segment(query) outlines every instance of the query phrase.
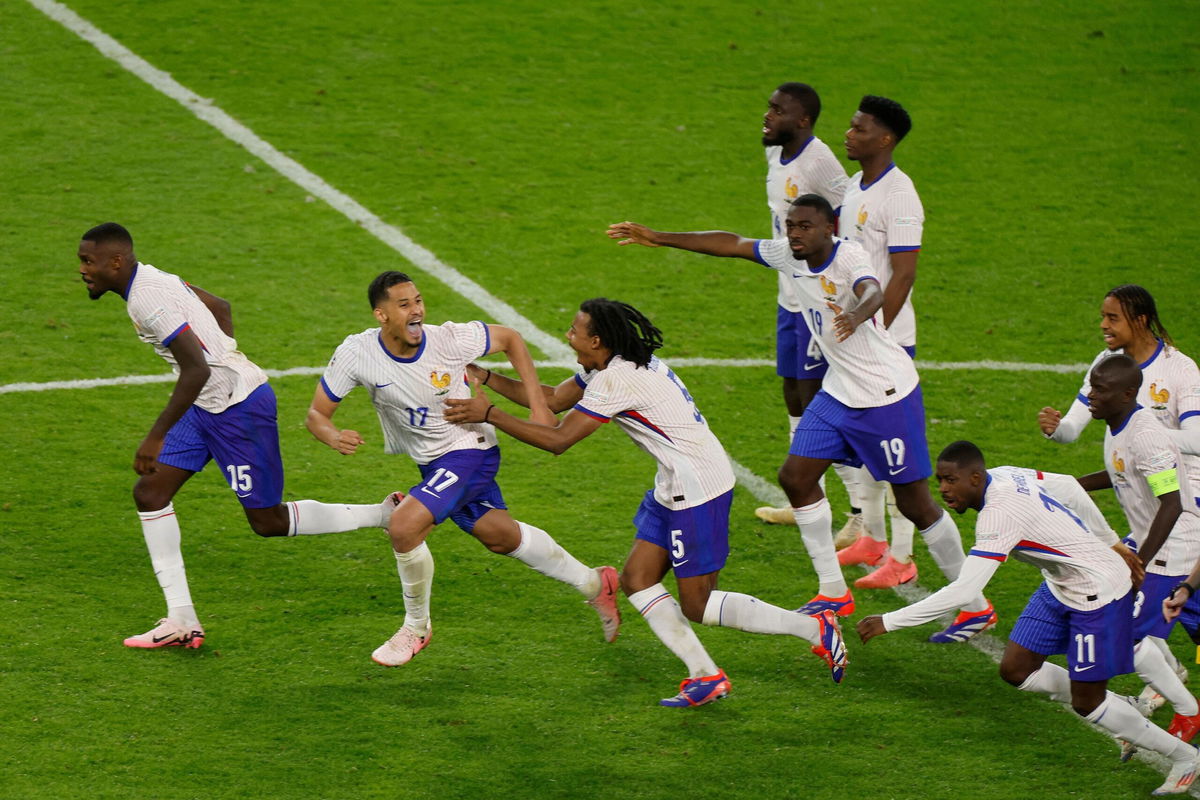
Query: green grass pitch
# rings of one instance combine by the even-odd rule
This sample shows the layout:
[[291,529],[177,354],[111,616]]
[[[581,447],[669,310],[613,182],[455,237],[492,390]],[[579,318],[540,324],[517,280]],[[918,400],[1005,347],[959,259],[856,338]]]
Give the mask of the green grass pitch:
[[[606,294],[638,305],[666,332],[665,358],[771,358],[775,278],[763,269],[681,253],[615,247],[602,234],[607,223],[628,218],[666,229],[723,229],[767,235],[759,122],[769,90],[786,79],[813,83],[825,104],[816,132],[840,154],[841,134],[863,93],[891,95],[909,107],[916,125],[896,155],[920,191],[928,216],[916,294],[922,361],[1088,362],[1101,346],[1096,324],[1102,293],[1125,281],[1148,285],[1180,347],[1198,355],[1194,141],[1200,97],[1194,3],[1169,0],[1133,10],[1117,2],[747,4],[714,0],[633,5],[604,2],[278,3],[72,0],[69,7],[521,311],[542,331],[562,333],[581,299]],[[1125,798],[1146,796],[1162,779],[1143,763],[1117,764],[1115,746],[1056,706],[1003,685],[990,658],[972,648],[925,645],[928,628],[897,633],[864,647],[851,637],[848,679],[837,687],[801,642],[705,628],[698,633],[735,684],[729,699],[692,713],[657,708],[684,672],[627,604],[620,641],[605,646],[592,612],[573,595],[445,525],[434,534],[436,641],[399,671],[375,667],[368,654],[400,624],[401,597],[385,534],[368,531],[295,540],[258,540],[219,476],[208,469],[176,498],[193,594],[210,638],[200,651],[131,652],[119,644],[162,612],[130,497],[132,453],[169,391],[160,385],[0,395],[4,457],[0,477],[0,794],[5,798],[769,798]],[[392,250],[21,0],[1,0],[0,246],[0,384],[161,373],[162,365],[133,335],[117,297],[90,304],[75,272],[79,233],[108,218],[128,225],[141,257],[231,300],[242,350],[268,368],[322,365],[345,334],[371,326],[364,286],[379,270],[410,267]],[[501,483],[516,515],[546,529],[587,563],[620,563],[631,542],[630,518],[654,468],[621,434],[607,430],[557,459],[506,440]],[[923,374],[933,449],[959,437],[976,439],[994,461],[1079,473],[1100,468],[1099,426],[1070,448],[1045,443],[1035,430],[1036,409],[1072,399],[1079,375],[932,369]],[[415,466],[381,452],[381,435],[364,396],[351,394],[338,416],[367,435],[365,452],[343,459],[310,438],[301,424],[315,379],[276,379],[288,497],[367,502],[415,482]],[[770,481],[785,453],[785,414],[771,368],[702,367],[679,371],[733,458]],[[740,487],[734,497],[733,553],[721,585],[793,608],[816,584],[797,533],[755,521],[756,498]],[[1006,634],[1039,576],[1019,564],[1003,567],[989,588]],[[480,318],[479,308],[415,269],[434,321]],[[863,592],[858,615],[899,607],[895,594]],[[945,583],[918,544],[922,586]]]

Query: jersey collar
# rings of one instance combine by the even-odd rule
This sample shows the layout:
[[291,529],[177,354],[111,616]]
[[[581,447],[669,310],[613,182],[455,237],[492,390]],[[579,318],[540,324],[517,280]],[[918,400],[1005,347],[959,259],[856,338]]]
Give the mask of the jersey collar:
[[834,245],[828,258],[820,266],[815,268],[809,267],[810,274],[818,274],[826,270],[836,258],[842,240],[838,239],[835,239]]
[[1157,347],[1151,356],[1144,362],[1138,365],[1140,370],[1144,370],[1157,358],[1164,348],[1164,341],[1161,339],[1157,339]]
[[386,346],[382,338],[382,329],[377,335],[377,340],[384,353],[392,360],[399,363],[413,363],[420,359],[428,340],[427,336],[422,329],[422,339],[417,351],[412,357],[405,358],[394,355]]
[[884,171],[869,184],[864,184],[860,179],[860,189],[864,191],[877,183],[893,169],[896,167],[893,161],[886,167]]
[[781,150],[779,162],[781,166],[788,165],[799,157],[813,140],[816,135],[811,135],[801,146],[795,155],[787,159],[784,158]]
[[135,262],[134,268],[131,272],[130,277],[123,291],[119,292],[122,298],[127,301],[133,282],[136,277],[138,271],[139,263]]
[[1113,436],[1115,436],[1122,432],[1122,431],[1137,412],[1143,408],[1140,404],[1134,406],[1134,409],[1115,427],[1110,429]]

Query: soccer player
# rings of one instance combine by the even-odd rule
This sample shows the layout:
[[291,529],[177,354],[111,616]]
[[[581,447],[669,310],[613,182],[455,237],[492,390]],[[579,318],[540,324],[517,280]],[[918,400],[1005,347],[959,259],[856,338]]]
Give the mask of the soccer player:
[[[803,194],[815,193],[823,197],[836,209],[840,206],[848,178],[843,168],[828,146],[812,133],[822,108],[819,94],[808,84],[789,82],[779,86],[770,97],[763,120],[762,137],[768,168],[766,181],[767,201],[771,216],[773,239],[786,237],[785,222],[790,202]],[[803,318],[803,306],[790,278],[781,271],[778,275],[776,352],[777,372],[783,380],[783,395],[789,418],[789,441],[805,408],[820,387],[827,365]],[[848,536],[852,542],[862,530],[857,498],[857,470],[840,465],[834,465],[851,498],[851,516],[839,536]],[[768,506],[756,509],[756,515],[768,523],[795,525],[792,508],[773,508]]]
[[[634,518],[637,534],[620,576],[623,591],[661,641],[683,662],[689,671],[676,696],[659,701],[666,707],[692,707],[715,701],[730,692],[730,682],[705,649],[687,621],[758,633],[791,634],[812,643],[811,650],[829,666],[834,682],[842,681],[847,657],[837,619],[830,611],[810,616],[773,606],[749,595],[717,590],[718,578],[728,556],[729,513],[735,479],[727,456],[678,375],[652,353],[662,345],[661,333],[645,316],[627,304],[601,298],[583,302],[566,335],[584,372],[553,387],[491,375],[482,382],[500,394],[524,406],[547,401],[553,411],[571,410],[553,427],[519,419],[492,405],[480,388],[472,399],[448,399],[446,417],[471,429],[486,421],[517,439],[553,453],[561,453],[612,420],[658,462],[654,488],[647,492]],[[668,570],[674,572],[679,594],[678,604],[661,583]]]
[[[1115,287],[1104,297],[1100,311],[1100,329],[1106,347],[1094,359],[1088,373],[1102,360],[1113,353],[1124,353],[1134,359],[1143,375],[1137,398],[1138,403],[1152,412],[1182,451],[1190,474],[1200,475],[1200,423],[1200,371],[1194,361],[1174,347],[1170,336],[1159,318],[1154,297],[1140,285],[1127,284]],[[1073,443],[1093,418],[1088,409],[1089,380],[1086,373],[1082,385],[1065,416],[1055,408],[1045,407],[1038,414],[1039,428],[1047,438],[1060,443]],[[1167,660],[1182,679],[1187,680],[1187,669],[1177,661],[1165,642],[1153,635],[1148,638],[1160,648]],[[1148,688],[1140,699],[1153,709],[1162,704],[1164,698]],[[1183,622],[1191,630],[1200,624],[1200,618],[1193,624],[1190,614]]]
[[[1125,698],[1107,691],[1108,679],[1133,670],[1133,583],[1141,566],[1109,530],[1101,538],[1040,484],[1032,470],[1004,467],[988,470],[982,452],[971,442],[959,441],[947,446],[938,457],[936,471],[940,492],[947,506],[962,515],[969,508],[977,509],[976,540],[956,581],[918,602],[893,612],[863,618],[856,627],[863,642],[889,632],[926,623],[957,606],[961,599],[980,592],[1009,554],[1041,568],[1044,579],[1015,624],[999,666],[1002,679],[1024,691],[1037,692],[1070,704],[1077,713],[1117,738],[1160,753],[1171,761],[1171,771],[1154,794],[1185,793],[1195,777],[1200,761],[1197,750],[1146,720]],[[1051,654],[1066,654],[1067,669],[1045,660]]]
[[[431,633],[430,602],[434,563],[425,540],[432,528],[449,518],[493,552],[515,558],[536,571],[574,587],[599,614],[607,642],[616,640],[621,619],[616,601],[617,575],[612,567],[587,568],[544,531],[510,516],[495,478],[501,461],[494,431],[487,425],[455,426],[443,416],[445,399],[470,395],[464,370],[473,359],[503,351],[522,378],[536,383],[536,372],[524,340],[511,328],[479,322],[425,325],[426,304],[411,278],[402,272],[385,271],[369,285],[368,298],[379,326],[348,336],[336,350],[317,387],[305,423],[315,438],[340,453],[351,454],[364,442],[358,432],[338,427],[331,421],[342,400],[357,386],[365,387],[379,417],[388,453],[405,453],[417,463],[422,478],[396,506],[387,523],[403,591],[405,620],[398,632],[371,654],[374,661],[385,666],[400,666],[408,662],[429,643]],[[531,412],[533,419],[550,422],[554,419],[542,397],[535,397]]]
[[[912,128],[910,115],[900,104],[888,98],[864,95],[845,135],[846,158],[859,163],[861,170],[851,177],[844,194],[838,234],[864,246],[885,295],[878,317],[897,343],[913,358],[916,352],[916,324],[911,295],[922,238],[924,210],[911,178],[895,165],[892,153]],[[863,533],[852,543],[838,542],[840,564],[878,565],[876,570],[855,582],[861,588],[887,588],[917,579],[917,566],[912,559],[913,527],[898,509],[885,485],[864,472],[859,477],[858,493],[863,510]],[[892,544],[888,548],[883,509],[887,505],[892,528]]]
[[[1081,477],[1078,482],[1089,491],[1113,488],[1129,523],[1132,540],[1147,574],[1134,608],[1135,663],[1140,677],[1171,703],[1176,712],[1168,732],[1190,742],[1200,730],[1200,704],[1187,690],[1153,639],[1165,643],[1175,622],[1165,620],[1161,610],[1164,601],[1200,559],[1200,516],[1194,498],[1200,496],[1200,475],[1191,470],[1153,412],[1138,405],[1137,398],[1143,375],[1129,354],[1110,354],[1091,370],[1087,403],[1092,417],[1106,422],[1104,450],[1106,470]],[[1190,603],[1185,624],[1194,634],[1200,604]]]
[[[832,462],[867,467],[873,478],[892,483],[899,508],[918,526],[936,562],[949,581],[956,578],[964,557],[961,540],[952,519],[933,502],[926,480],[931,473],[925,434],[923,402],[914,363],[875,316],[885,297],[865,249],[855,242],[834,239],[835,214],[828,201],[818,195],[802,195],[793,202],[786,221],[787,240],[755,240],[724,232],[663,233],[629,221],[610,226],[608,235],[623,245],[667,246],[720,257],[740,257],[787,273],[805,299],[804,318],[830,365],[821,388],[801,418],[779,477],[820,582],[817,595],[801,609],[808,614],[831,608],[841,617],[854,613],[854,599],[842,575],[832,536],[832,512],[818,481]],[[963,611],[947,629],[931,637],[931,642],[963,642],[996,623],[994,609],[981,594],[968,600]]]
[[131,234],[120,224],[108,222],[84,232],[78,249],[79,273],[93,301],[112,290],[123,298],[140,339],[153,347],[179,377],[167,403],[136,450],[133,467],[139,476],[132,492],[153,567],[166,601],[167,613],[150,631],[124,639],[124,645],[135,648],[200,647],[205,637],[191,598],[181,551],[181,532],[171,500],[186,482],[214,459],[241,503],[252,530],[263,537],[347,531],[384,525],[394,503],[391,495],[379,504],[356,505],[326,504],[310,500],[282,503],[283,473],[278,437],[275,397],[264,372],[237,349],[229,303],[135,258]]

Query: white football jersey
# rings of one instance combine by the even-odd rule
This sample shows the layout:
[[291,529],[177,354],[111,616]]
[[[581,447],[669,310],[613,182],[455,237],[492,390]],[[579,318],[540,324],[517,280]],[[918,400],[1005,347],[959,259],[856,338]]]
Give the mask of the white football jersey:
[[1183,460],[1178,449],[1150,410],[1139,407],[1117,430],[1107,429],[1105,439],[1105,466],[1130,527],[1130,535],[1139,547],[1144,543],[1159,506],[1159,501],[1147,480],[1151,476],[1174,468],[1177,474],[1183,511],[1165,542],[1146,567],[1148,572],[1164,575],[1184,575],[1190,572],[1200,557],[1200,512],[1194,498],[1200,495],[1200,479]]
[[1017,559],[1039,567],[1052,594],[1065,605],[1081,610],[1093,610],[1125,595],[1132,587],[1129,567],[1124,560],[1087,528],[1077,516],[1019,468],[1001,467],[988,470],[989,478],[982,509],[976,521],[975,543],[968,554],[1003,562],[1011,554]]
[[574,409],[605,422],[615,421],[637,445],[655,458],[658,464],[655,480],[654,497],[661,505],[674,511],[694,507],[732,490],[735,480],[728,456],[700,413],[684,384],[666,364],[654,356],[646,369],[615,355],[605,368],[576,376],[576,380],[584,389],[584,395]]
[[756,240],[755,249],[759,262],[778,271],[793,282],[801,299],[804,319],[830,366],[821,387],[840,402],[855,409],[891,405],[905,397],[918,385],[918,375],[912,360],[876,317],[859,326],[847,340],[838,342],[832,323],[835,313],[827,303],[846,308],[858,302],[853,290],[860,280],[878,278],[863,247],[852,241],[835,240],[833,251],[826,263],[815,269],[810,267],[806,259],[795,259],[787,240]]
[[[839,236],[858,242],[865,248],[881,285],[886,287],[892,275],[890,255],[896,252],[920,250],[924,219],[923,207],[911,179],[893,163],[870,185],[862,186],[862,171],[856,173],[847,183],[840,215]],[[916,346],[916,324],[911,292],[889,329],[894,339],[902,346]]]
[[466,365],[486,354],[491,346],[488,326],[482,322],[460,323],[447,322],[440,325],[423,325],[423,341],[416,354],[409,358],[396,357],[384,346],[379,327],[348,336],[336,350],[320,381],[329,398],[339,403],[356,385],[365,387],[376,410],[384,433],[386,453],[405,453],[423,466],[452,450],[488,449],[497,445],[494,427],[486,424],[455,425],[444,419],[444,400],[470,398],[471,391],[465,377]]
[[[772,238],[786,237],[785,221],[792,201],[804,194],[817,194],[826,199],[836,211],[841,204],[848,179],[842,166],[830,149],[822,140],[813,135],[792,159],[784,161],[782,155],[783,148],[777,145],[765,148],[768,170],[766,180],[767,201],[771,215]],[[781,272],[778,279],[778,304],[793,313],[802,310],[800,299],[795,295],[793,286]]]
[[[1138,365],[1144,375],[1136,401],[1151,412],[1167,428],[1179,430],[1183,420],[1200,414],[1200,370],[1192,359],[1175,348],[1160,341],[1158,347],[1150,358]],[[1076,398],[1059,427],[1050,438],[1060,442],[1073,442],[1092,418],[1088,410],[1087,396],[1090,390],[1090,376],[1092,369],[1106,357],[1124,350],[1106,350],[1097,355],[1088,369]],[[1197,462],[1193,461],[1193,467],[1198,473]]]
[[189,328],[199,340],[211,375],[193,404],[208,412],[219,413],[240,402],[267,380],[266,374],[237,349],[237,341],[223,332],[209,309],[179,276],[160,270],[148,264],[137,263],[124,296],[127,302],[127,311],[141,340],[154,346],[156,353],[170,365],[174,374],[179,374],[179,365],[168,347],[182,331]]

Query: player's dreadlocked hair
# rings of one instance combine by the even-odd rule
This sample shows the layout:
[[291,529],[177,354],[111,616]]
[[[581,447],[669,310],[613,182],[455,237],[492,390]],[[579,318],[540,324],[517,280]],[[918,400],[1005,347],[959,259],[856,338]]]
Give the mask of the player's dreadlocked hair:
[[1125,315],[1133,325],[1140,325],[1139,318],[1144,318],[1144,324],[1147,330],[1154,336],[1169,345],[1173,345],[1173,341],[1158,317],[1155,301],[1149,292],[1143,286],[1132,284],[1125,284],[1117,287],[1108,292],[1106,296],[1115,298],[1120,304]]
[[663,345],[662,333],[640,312],[628,304],[604,298],[595,298],[583,302],[580,307],[581,311],[588,314],[591,320],[591,330],[587,333],[597,336],[605,346],[616,354],[640,367],[648,367],[653,352]]

